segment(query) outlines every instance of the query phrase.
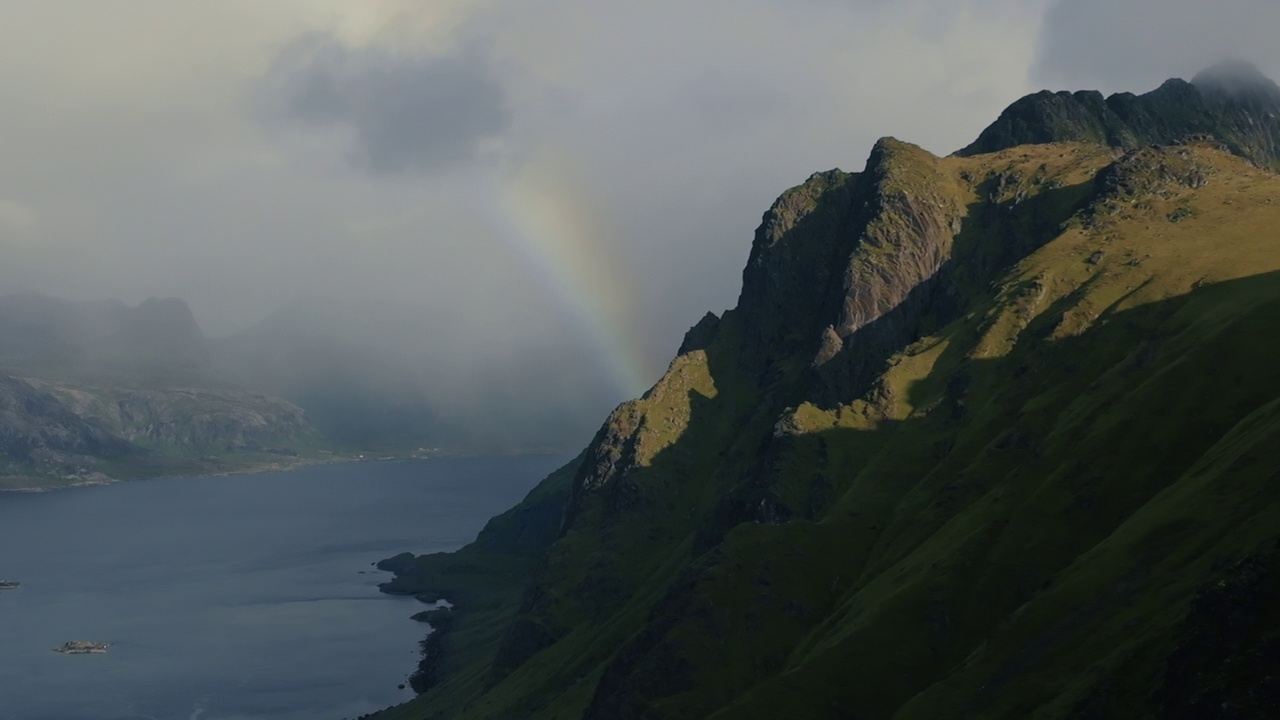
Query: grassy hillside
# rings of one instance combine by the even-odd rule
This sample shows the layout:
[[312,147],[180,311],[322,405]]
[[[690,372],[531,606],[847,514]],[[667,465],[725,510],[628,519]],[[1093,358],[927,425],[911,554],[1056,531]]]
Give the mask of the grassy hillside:
[[[1280,179],[1207,142],[1120,153],[1094,145],[1050,144],[944,160],[897,141],[881,141],[864,173],[822,173],[780,198],[758,232],[737,309],[699,324],[664,378],[643,398],[618,408],[588,448],[569,486],[560,533],[523,578],[523,598],[459,620],[452,631],[490,638],[457,657],[438,686],[385,718],[607,718],[1262,717],[1277,704],[1280,508],[1280,338]],[[398,580],[419,591],[442,585],[441,577],[422,572]]]

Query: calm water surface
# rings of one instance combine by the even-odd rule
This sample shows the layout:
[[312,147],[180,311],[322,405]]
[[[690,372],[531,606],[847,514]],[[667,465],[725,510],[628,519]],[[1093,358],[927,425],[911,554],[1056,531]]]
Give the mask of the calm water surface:
[[[115,719],[290,720],[354,717],[413,697],[397,687],[416,666],[416,643],[427,629],[407,618],[422,608],[415,600],[378,594],[375,585],[390,578],[370,564],[404,550],[420,553],[456,549],[472,539],[488,518],[511,506],[568,456],[523,456],[330,465],[280,473],[128,483],[36,494],[0,493],[0,578],[22,581],[21,589],[0,591],[0,720],[111,720]],[[71,656],[51,651],[68,640],[111,642],[108,654]]]

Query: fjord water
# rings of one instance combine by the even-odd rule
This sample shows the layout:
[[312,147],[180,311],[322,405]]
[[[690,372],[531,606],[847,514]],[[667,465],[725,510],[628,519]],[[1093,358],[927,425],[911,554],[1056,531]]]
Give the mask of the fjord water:
[[[0,493],[0,578],[22,581],[20,589],[0,591],[0,720],[107,720],[131,718],[222,720],[283,720],[354,717],[412,697],[411,691],[396,688],[416,666],[418,641],[428,630],[408,617],[424,607],[414,599],[382,595],[375,586],[391,577],[371,566],[377,560],[404,551],[423,553],[455,549],[474,538],[488,518],[515,504],[536,482],[568,459],[564,456],[453,458],[315,466],[289,472],[137,482],[42,493]],[[111,642],[110,652],[102,655],[62,655],[51,650],[69,640]]]

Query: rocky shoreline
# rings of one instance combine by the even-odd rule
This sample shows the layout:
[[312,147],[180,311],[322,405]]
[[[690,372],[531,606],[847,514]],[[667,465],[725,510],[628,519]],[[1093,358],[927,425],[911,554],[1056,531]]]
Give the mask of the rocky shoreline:
[[443,677],[442,663],[445,655],[444,640],[454,626],[456,617],[452,606],[437,603],[436,607],[416,613],[411,619],[428,624],[432,631],[418,642],[421,656],[416,670],[412,673],[409,679],[410,686],[416,693],[421,694],[439,684]]

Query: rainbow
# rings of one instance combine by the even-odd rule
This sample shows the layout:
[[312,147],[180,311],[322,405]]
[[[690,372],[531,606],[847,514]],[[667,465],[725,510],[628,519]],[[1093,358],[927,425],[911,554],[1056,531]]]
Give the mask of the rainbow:
[[635,296],[630,275],[622,270],[622,264],[600,239],[605,236],[590,209],[589,194],[571,186],[553,172],[535,179],[522,175],[505,184],[502,192],[505,223],[501,233],[506,244],[522,258],[588,333],[609,370],[620,393],[627,398],[639,397],[652,383],[636,333],[630,331],[629,300]]

